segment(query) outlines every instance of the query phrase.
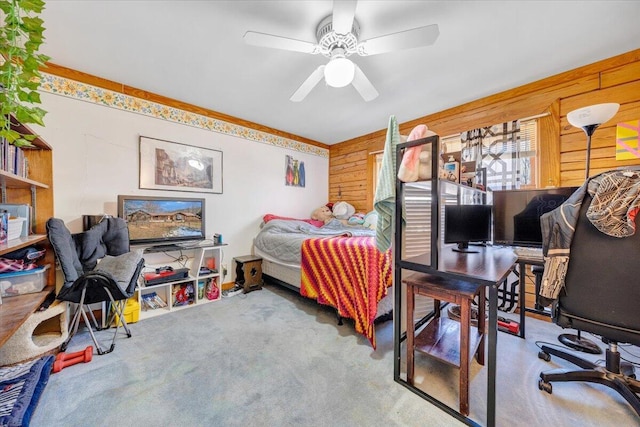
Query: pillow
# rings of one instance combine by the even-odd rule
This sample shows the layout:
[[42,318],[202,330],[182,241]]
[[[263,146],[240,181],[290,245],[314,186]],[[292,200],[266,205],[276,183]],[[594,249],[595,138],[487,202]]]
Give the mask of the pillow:
[[265,224],[272,220],[276,219],[285,220],[291,220],[302,221],[308,223],[317,227],[320,227],[324,225],[324,222],[319,220],[309,219],[300,219],[288,217],[285,217],[272,214],[267,214],[263,216],[263,221]]
[[107,273],[117,284],[123,293],[128,294],[132,293],[133,289],[129,293],[129,286],[138,269],[139,264],[142,259],[142,254],[138,251],[132,251],[121,255],[115,256],[106,255],[103,259],[99,261],[94,271],[103,272]]

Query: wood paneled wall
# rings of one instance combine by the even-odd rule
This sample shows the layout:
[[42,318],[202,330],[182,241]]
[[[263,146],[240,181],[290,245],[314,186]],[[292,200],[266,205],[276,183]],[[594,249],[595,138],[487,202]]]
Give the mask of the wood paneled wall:
[[[577,108],[605,102],[615,102],[621,104],[620,109],[614,118],[596,130],[592,140],[590,175],[625,165],[640,165],[640,159],[629,161],[615,161],[615,143],[616,123],[640,119],[640,49],[630,52],[563,73],[405,123],[399,125],[401,134],[408,135],[413,127],[423,123],[440,135],[445,136],[476,128],[546,113],[551,113],[539,121],[540,149],[540,186],[565,186],[580,185],[584,179],[584,166],[586,155],[586,137],[583,131],[570,125],[566,118],[567,113]],[[329,200],[333,202],[341,200],[351,203],[359,211],[365,212],[373,209],[372,152],[383,150],[386,133],[386,127],[379,131],[337,144],[330,147]]]

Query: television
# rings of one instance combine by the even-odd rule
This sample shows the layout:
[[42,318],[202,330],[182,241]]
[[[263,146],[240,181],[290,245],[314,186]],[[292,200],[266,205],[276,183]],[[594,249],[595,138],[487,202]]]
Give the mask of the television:
[[494,221],[494,228],[493,243],[497,245],[536,247],[542,247],[542,236],[540,222],[540,216],[557,208],[573,194],[578,187],[560,187],[540,189],[493,191]]
[[479,251],[468,248],[470,244],[481,242],[483,244],[491,240],[492,205],[444,205],[444,244],[457,243],[457,247],[453,248],[454,251],[468,253],[474,253]]
[[149,246],[158,245],[165,247],[182,243],[203,240],[205,236],[205,199],[201,198],[175,197],[159,197],[128,195],[118,195],[118,217],[125,219],[128,226],[131,245],[145,245]]

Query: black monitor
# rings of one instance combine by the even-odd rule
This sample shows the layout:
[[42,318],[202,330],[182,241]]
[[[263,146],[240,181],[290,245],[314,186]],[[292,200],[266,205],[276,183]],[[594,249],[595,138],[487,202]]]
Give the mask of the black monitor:
[[493,191],[494,221],[494,229],[493,244],[500,245],[542,247],[542,236],[540,224],[540,216],[557,208],[573,194],[577,187],[562,187],[558,188],[523,190]]
[[485,243],[491,240],[491,227],[492,209],[491,205],[445,205],[445,214],[444,221],[445,225],[444,236],[444,243],[458,243],[457,247],[453,249],[455,251],[469,253],[479,252],[468,248],[470,243]]

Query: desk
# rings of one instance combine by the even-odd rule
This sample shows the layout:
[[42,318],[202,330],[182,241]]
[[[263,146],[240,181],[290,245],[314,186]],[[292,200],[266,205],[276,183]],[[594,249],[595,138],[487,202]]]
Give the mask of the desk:
[[[402,281],[402,273],[403,269],[435,275],[445,278],[458,279],[488,286],[488,296],[489,304],[487,337],[488,341],[488,349],[486,361],[488,371],[487,378],[487,413],[486,426],[495,426],[496,393],[495,395],[496,377],[497,316],[497,286],[504,281],[516,265],[517,258],[510,248],[480,247],[478,253],[462,253],[451,251],[452,245],[444,245],[439,251],[437,270],[429,266],[430,262],[428,255],[405,259],[400,259],[395,265],[395,283],[399,285]],[[409,389],[462,421],[473,422],[455,410],[400,378],[401,340],[402,332],[401,315],[394,316],[394,379]],[[401,297],[402,287],[398,285],[395,289],[395,306],[403,309]]]
[[3,298],[0,308],[0,346],[2,346],[18,329],[42,303],[53,289],[53,286],[47,286],[41,292],[26,294],[10,297]]

